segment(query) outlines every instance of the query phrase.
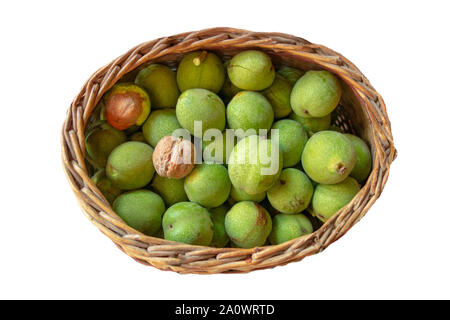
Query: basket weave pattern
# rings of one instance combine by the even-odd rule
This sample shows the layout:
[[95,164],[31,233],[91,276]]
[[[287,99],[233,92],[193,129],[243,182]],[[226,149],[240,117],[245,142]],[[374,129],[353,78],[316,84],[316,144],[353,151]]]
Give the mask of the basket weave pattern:
[[[228,28],[215,28],[165,37],[144,43],[134,48],[94,73],[85,84],[70,106],[62,129],[62,155],[64,169],[69,182],[87,218],[127,254],[139,262],[164,270],[170,270],[181,273],[196,273],[200,274],[248,272],[253,270],[269,268],[299,260],[323,250],[346,233],[352,226],[362,218],[380,195],[387,180],[391,163],[396,156],[389,120],[383,100],[356,66],[338,53],[327,48],[290,35],[277,33],[260,33]],[[348,99],[343,99],[335,124],[347,131],[356,131],[370,144],[373,158],[373,170],[366,183],[352,201],[331,218],[318,230],[311,234],[277,245],[249,249],[204,247],[177,243],[144,235],[128,226],[119,218],[89,177],[85,159],[85,126],[93,110],[105,92],[121,79],[129,77],[137,70],[153,62],[160,62],[175,66],[185,53],[202,49],[209,50],[226,57],[246,49],[257,49],[268,53],[276,64],[280,62],[305,69],[319,68],[328,70],[340,77],[347,88]]]

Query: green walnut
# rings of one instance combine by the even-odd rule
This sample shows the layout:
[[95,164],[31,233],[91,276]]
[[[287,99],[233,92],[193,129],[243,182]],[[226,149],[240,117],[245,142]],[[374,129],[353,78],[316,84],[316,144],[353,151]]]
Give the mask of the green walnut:
[[302,164],[305,171],[310,178],[321,184],[333,184],[341,182],[350,174],[354,167],[356,162],[356,152],[350,140],[342,134],[334,131],[320,131],[312,136],[307,142],[302,155]]
[[245,137],[237,143],[230,155],[228,168],[229,176],[234,187],[252,195],[261,193],[269,189],[278,179],[283,166],[283,161],[282,154],[277,149],[278,145],[270,140],[256,135]]
[[107,160],[111,152],[118,146],[126,141],[126,135],[121,131],[114,128],[104,121],[99,121],[95,127],[88,133],[85,139],[85,146],[86,150],[87,158],[95,167],[100,168],[105,168]]
[[326,221],[342,208],[349,203],[360,190],[360,186],[354,178],[348,177],[342,182],[332,185],[320,184],[316,186],[312,200],[312,210],[314,215],[324,222]]
[[217,93],[221,90],[225,80],[225,69],[221,60],[218,56],[213,53],[205,51],[197,51],[185,55],[179,64],[176,77],[177,79],[178,86],[182,92],[194,88],[202,88]]
[[[299,163],[301,159],[302,153],[308,139],[308,136],[302,125],[295,121],[290,119],[285,119],[277,121],[273,124],[272,130],[277,130],[278,130],[278,142],[283,158],[283,167],[292,167]],[[271,133],[271,138],[274,139],[273,131]]]
[[277,214],[273,219],[273,224],[271,233],[269,236],[269,240],[272,245],[277,245],[313,232],[313,227],[311,222],[305,215],[301,214],[292,215],[282,214]]
[[188,198],[185,192],[184,187],[184,178],[180,179],[176,179],[164,177],[157,175],[156,174],[151,183],[151,188],[155,191],[162,197],[167,206],[171,206],[176,203],[181,202],[188,201]]
[[247,201],[260,202],[264,200],[266,196],[266,192],[265,191],[260,193],[254,194],[249,194],[242,190],[238,189],[233,186],[232,185],[230,196],[234,201],[234,202]]
[[165,136],[170,136],[173,132],[181,127],[181,126],[177,119],[176,113],[174,109],[163,109],[152,112],[142,127],[142,131],[146,141],[153,147],[156,147],[157,143]]
[[104,169],[100,169],[102,170],[97,171],[91,179],[95,184],[110,204],[112,204],[115,199],[122,193],[122,192],[123,191],[116,187],[107,179],[106,174]]
[[225,216],[228,211],[228,207],[224,205],[220,206],[209,210],[213,224],[214,233],[213,238],[209,246],[216,247],[225,247],[229,241],[228,235],[226,234],[225,227]]
[[332,112],[337,106],[341,97],[342,89],[339,79],[331,73],[327,71],[309,71],[297,81],[292,90],[290,100],[292,109],[297,115],[305,117],[323,117]]
[[111,152],[106,165],[106,174],[109,180],[117,187],[123,190],[129,190],[141,188],[147,185],[151,180],[155,171],[152,160],[153,148],[145,143],[133,141],[129,141],[120,145]]
[[305,72],[301,70],[287,66],[283,66],[276,72],[283,77],[293,86],[294,86],[298,79],[303,76]]
[[184,185],[185,191],[190,201],[195,202],[207,208],[213,208],[222,205],[227,199],[230,193],[231,187],[231,183],[226,168],[219,164],[204,164],[197,165],[194,169],[185,179]]
[[344,134],[352,143],[355,149],[356,153],[356,162],[354,167],[350,174],[350,176],[354,178],[362,185],[369,175],[371,171],[372,159],[370,150],[368,146],[365,141],[358,137],[354,135],[348,134]]
[[289,115],[292,111],[290,104],[290,95],[292,90],[292,86],[288,80],[277,74],[273,83],[270,87],[263,91],[263,94],[267,99],[271,105],[274,111],[274,115],[276,119],[283,118]]
[[[224,131],[226,122],[225,115],[225,106],[221,99],[214,93],[208,90],[199,88],[195,88],[193,89],[188,89],[181,94],[176,105],[176,116],[181,126],[190,132],[194,136],[201,138],[206,130],[211,129],[217,129],[220,131]],[[194,128],[194,124],[197,120],[201,122],[201,131],[195,132]]]
[[234,244],[241,248],[251,248],[264,245],[272,229],[272,221],[270,216],[266,209],[254,202],[250,201],[242,201],[234,205],[227,213],[225,219],[225,229],[228,236]]
[[282,171],[279,179],[267,192],[267,197],[270,203],[274,208],[282,213],[289,214],[294,214],[299,213],[306,209],[309,205],[314,192],[314,188],[310,180],[305,173],[297,169],[291,168],[287,168]]
[[163,217],[162,223],[164,232],[164,238],[167,240],[185,243],[187,244],[207,246],[211,243],[214,233],[213,223],[211,219],[209,211],[196,203],[190,202],[179,202],[168,208]]
[[303,117],[298,115],[294,113],[291,113],[289,117],[289,118],[298,122],[302,125],[308,134],[309,137],[313,135],[315,133],[321,131],[327,130],[330,128],[331,118],[331,114],[325,115],[327,116],[317,118],[311,117]]
[[[258,134],[260,129],[270,130],[274,119],[274,112],[269,102],[261,93],[249,91],[242,91],[233,98],[228,105],[226,111],[227,120],[229,128],[236,130],[239,129],[246,131],[250,129],[255,130],[252,134]],[[242,136],[237,133],[235,134]]]
[[140,126],[147,118],[151,110],[151,101],[146,91],[140,87],[132,83],[120,83],[115,85],[106,93],[104,98],[105,110],[105,117],[108,123],[113,127],[119,130],[124,130],[136,125]]
[[263,90],[272,85],[275,77],[275,70],[273,65],[269,56],[263,52],[254,50],[248,50],[239,53],[232,58],[227,68],[228,75],[232,83],[237,87],[244,90],[257,91]]
[[148,92],[150,99],[153,108],[157,109],[164,108],[171,108],[175,107],[178,98],[180,94],[177,84],[175,73],[167,66],[160,64],[152,64],[142,70],[136,75],[135,83],[143,88]]
[[165,205],[162,198],[157,194],[148,190],[135,190],[123,194],[117,197],[113,204],[113,209],[129,226],[147,235],[151,236],[157,233],[161,227],[162,216],[165,210]]

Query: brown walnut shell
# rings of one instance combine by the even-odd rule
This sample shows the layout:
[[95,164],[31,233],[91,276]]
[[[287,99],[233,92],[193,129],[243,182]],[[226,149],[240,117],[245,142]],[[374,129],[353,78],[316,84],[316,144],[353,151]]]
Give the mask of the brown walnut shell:
[[165,136],[156,145],[153,155],[153,164],[158,175],[165,177],[179,179],[185,177],[193,170],[195,155],[194,146],[192,142],[171,136]]

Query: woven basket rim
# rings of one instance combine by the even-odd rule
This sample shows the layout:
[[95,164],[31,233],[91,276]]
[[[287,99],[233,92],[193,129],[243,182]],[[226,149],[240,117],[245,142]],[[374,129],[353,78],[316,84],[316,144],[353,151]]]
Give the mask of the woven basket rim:
[[[362,218],[381,193],[389,175],[390,165],[396,156],[390,124],[385,105],[382,98],[356,66],[340,54],[324,46],[315,44],[301,38],[282,33],[253,32],[240,29],[221,27],[191,32],[187,32],[146,42],[136,46],[92,74],[68,109],[61,136],[63,166],[68,180],[86,217],[122,250],[137,261],[164,270],[169,270],[181,273],[192,273],[205,274],[246,272],[269,268],[300,260],[307,256],[321,251],[345,234],[352,226]],[[259,48],[275,55],[288,54],[296,59],[313,63],[336,74],[352,89],[367,115],[374,140],[373,169],[366,183],[352,201],[337,213],[313,233],[278,245],[263,246],[249,249],[233,248],[216,248],[184,244],[144,235],[128,226],[116,215],[107,201],[89,177],[84,158],[84,127],[90,115],[104,93],[129,72],[146,63],[168,55],[179,55],[200,49],[217,50],[248,48]]]

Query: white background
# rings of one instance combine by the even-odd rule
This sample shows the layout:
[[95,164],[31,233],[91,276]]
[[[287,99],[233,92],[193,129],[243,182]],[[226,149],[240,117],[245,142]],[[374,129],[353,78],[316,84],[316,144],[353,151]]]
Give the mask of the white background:
[[[2,143],[0,149],[0,298],[44,298],[231,299],[403,298],[450,298],[450,258],[449,254],[450,198],[449,118],[450,70],[449,9],[446,1],[261,1],[79,1],[3,1],[0,10],[0,126]],[[365,217],[342,238],[320,254],[283,267],[241,275],[180,275],[140,265],[121,252],[84,217],[63,173],[60,157],[60,130],[69,104],[88,77],[99,68],[137,44],[159,37],[216,26],[226,26],[259,31],[272,31],[290,33],[327,46],[341,53],[357,65],[381,94],[386,102],[399,155],[391,168],[391,175],[382,195]]]

